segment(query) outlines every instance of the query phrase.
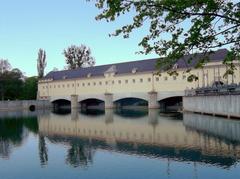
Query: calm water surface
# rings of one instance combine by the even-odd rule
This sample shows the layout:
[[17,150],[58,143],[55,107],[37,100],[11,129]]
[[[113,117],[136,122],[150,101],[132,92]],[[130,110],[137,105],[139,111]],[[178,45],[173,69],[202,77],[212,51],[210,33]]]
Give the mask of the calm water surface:
[[60,114],[53,113],[49,111],[0,113],[0,179],[11,179],[20,178],[24,179],[33,178],[96,178],[103,179],[108,178],[131,179],[135,178],[139,179],[176,178],[215,178],[219,179],[224,178],[240,178],[240,167],[239,163],[240,153],[240,121],[194,114],[163,114],[156,110],[145,111],[131,110],[116,111],[108,110],[104,112],[100,111],[86,111],[84,112],[72,111],[72,113],[63,112]]

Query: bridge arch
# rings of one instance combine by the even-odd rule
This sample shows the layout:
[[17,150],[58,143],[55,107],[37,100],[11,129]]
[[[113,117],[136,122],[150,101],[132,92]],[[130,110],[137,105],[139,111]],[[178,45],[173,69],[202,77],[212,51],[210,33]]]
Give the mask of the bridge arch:
[[160,108],[162,111],[171,112],[181,111],[182,109],[183,96],[170,96],[165,98],[164,98],[158,101]]
[[61,100],[71,101],[71,96],[57,96],[55,97],[51,97],[50,100],[51,104],[52,103],[56,101]]
[[105,96],[103,95],[83,95],[85,96],[79,95],[78,98],[78,102],[81,103],[83,101],[91,99],[102,100],[100,101],[105,101]]
[[71,106],[71,101],[66,99],[57,99],[50,102],[53,104],[54,109],[59,108],[70,108]]
[[143,100],[148,101],[148,93],[124,93],[122,94],[114,94],[113,96],[113,100],[114,102],[122,99],[129,98],[135,98]]
[[128,97],[124,97],[126,98],[121,98],[117,100],[114,101],[114,104],[117,106],[115,107],[130,106],[147,106],[148,104],[148,100],[142,99],[143,98]]
[[104,109],[104,107],[105,101],[101,99],[95,98],[86,98],[86,99],[79,101],[79,103],[82,109],[94,108],[95,110],[95,108],[100,109]]

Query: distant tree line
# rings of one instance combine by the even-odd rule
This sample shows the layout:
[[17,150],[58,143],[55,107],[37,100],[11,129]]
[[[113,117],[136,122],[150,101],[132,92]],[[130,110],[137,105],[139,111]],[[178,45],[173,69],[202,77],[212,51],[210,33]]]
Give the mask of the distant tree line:
[[1,67],[0,76],[0,94],[1,100],[21,100],[26,99],[24,100],[36,99],[37,93],[37,84],[38,78],[36,77],[24,77],[23,72],[16,68],[12,69],[10,63],[5,59],[0,59],[0,69]]

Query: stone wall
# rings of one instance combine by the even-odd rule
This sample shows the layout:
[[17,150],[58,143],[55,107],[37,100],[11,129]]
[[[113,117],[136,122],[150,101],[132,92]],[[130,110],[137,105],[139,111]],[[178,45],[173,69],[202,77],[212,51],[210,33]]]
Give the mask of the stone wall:
[[189,96],[183,97],[183,110],[185,111],[196,112],[205,114],[209,114],[222,116],[231,117],[235,117],[240,118],[240,95],[217,95],[215,96]]
[[31,106],[35,108],[36,109],[43,109],[50,108],[51,106],[51,105],[50,101],[46,100],[20,100],[18,101],[0,101],[0,111],[8,111],[25,109],[29,109]]

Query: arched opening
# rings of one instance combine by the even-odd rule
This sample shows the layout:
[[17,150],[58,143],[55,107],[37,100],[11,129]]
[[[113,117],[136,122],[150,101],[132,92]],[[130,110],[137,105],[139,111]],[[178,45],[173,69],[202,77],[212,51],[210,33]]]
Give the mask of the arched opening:
[[104,101],[94,98],[90,98],[85,100],[84,100],[80,102],[81,109],[84,113],[84,111],[87,112],[87,111],[91,112],[93,110],[97,111],[98,110],[102,111],[103,109],[104,111]]
[[147,107],[148,105],[148,101],[145,100],[140,98],[135,98],[132,97],[128,98],[123,98],[115,101],[114,103],[117,109],[118,108],[124,108],[128,109],[131,108],[135,109],[140,107],[141,108]]
[[36,106],[34,105],[30,105],[29,108],[29,110],[33,112],[34,111],[36,110]]
[[115,113],[121,116],[128,117],[136,118],[145,116],[146,114],[147,116],[148,103],[149,102],[143,99],[138,98],[134,98],[130,97],[132,98],[123,98],[115,101],[114,104],[116,108],[116,109]]
[[176,97],[171,97],[163,99],[159,101],[160,109],[161,112],[178,112],[182,111],[182,105],[183,97],[181,96],[174,96]]
[[52,102],[53,106],[53,111],[56,113],[62,114],[63,112],[63,114],[70,113],[71,111],[71,102],[68,100],[62,99],[58,99],[60,100],[56,100]]

